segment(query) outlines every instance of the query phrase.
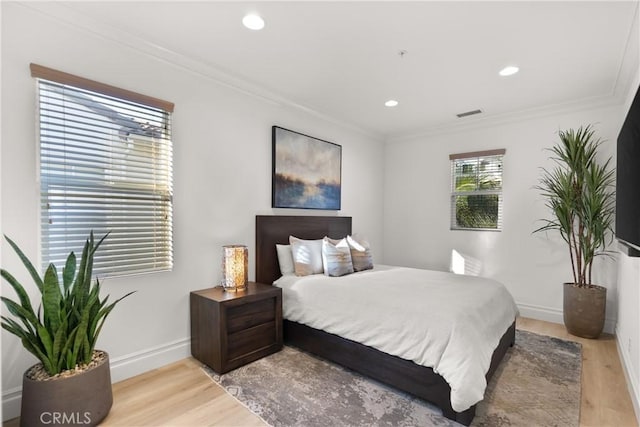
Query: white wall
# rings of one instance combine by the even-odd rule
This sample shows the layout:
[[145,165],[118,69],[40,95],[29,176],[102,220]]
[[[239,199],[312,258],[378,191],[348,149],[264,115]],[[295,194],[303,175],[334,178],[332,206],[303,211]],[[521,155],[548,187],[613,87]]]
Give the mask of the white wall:
[[[617,83],[612,91],[616,99],[625,99],[624,103],[567,112],[551,111],[501,124],[468,125],[467,129],[418,137],[389,140],[385,148],[384,227],[385,263],[448,270],[451,249],[456,249],[482,261],[483,267],[481,274],[497,279],[508,287],[525,316],[562,323],[562,282],[570,279],[571,272],[566,246],[557,236],[532,235],[531,231],[542,225],[537,220],[548,215],[542,199],[533,188],[537,183],[540,167],[550,166],[545,148],[557,143],[557,130],[595,123],[598,135],[607,140],[602,157],[615,156],[615,144],[624,118],[640,84],[639,60],[640,56],[640,11],[636,9],[633,27]],[[503,232],[449,231],[450,199],[450,168],[447,154],[506,147],[504,166],[504,225]],[[615,252],[615,259],[597,262],[596,282],[608,287],[606,332],[615,332],[620,355],[637,418],[640,417],[640,258],[632,258],[617,250],[619,246],[615,243],[609,248]]]
[[[599,136],[607,141],[603,146],[603,156],[614,155],[620,113],[620,105],[604,108],[551,115],[452,133],[419,137],[389,142],[385,149],[385,209],[384,226],[385,262],[448,271],[451,251],[455,249],[481,261],[482,267],[481,275],[494,278],[505,284],[516,300],[523,315],[562,323],[562,283],[571,279],[571,269],[567,250],[563,241],[556,235],[532,234],[533,230],[541,226],[539,219],[548,215],[542,198],[533,187],[537,184],[541,166],[551,166],[546,148],[556,144],[558,130],[594,123]],[[505,148],[503,179],[503,228],[502,232],[488,231],[450,231],[450,167],[449,154],[499,148]],[[608,287],[607,329],[612,332],[616,316],[615,263],[603,259],[594,281]]]
[[[230,243],[248,244],[250,251],[250,278],[254,278],[254,218],[256,214],[335,214],[335,212],[271,210],[271,125],[279,125],[340,144],[343,148],[342,209],[338,214],[353,216],[354,229],[367,235],[382,258],[382,225],[383,147],[381,142],[347,127],[323,120],[315,115],[239,92],[198,73],[194,73],[103,36],[62,23],[27,6],[2,2],[2,127],[1,204],[2,231],[17,241],[30,258],[37,260],[39,232],[39,192],[36,180],[35,85],[28,71],[31,62],[174,102],[176,106],[173,118],[174,144],[174,244],[175,265],[172,272],[104,280],[104,293],[117,297],[133,289],[138,292],[122,302],[110,316],[97,346],[110,352],[112,363],[112,378],[116,381],[187,356],[189,352],[189,292],[219,283],[221,246]],[[23,350],[17,339],[2,331],[2,383],[4,415],[8,419],[18,415],[22,372],[36,360]],[[29,280],[16,257],[3,242],[2,266],[28,284]],[[7,284],[2,283],[2,294],[14,295]],[[35,287],[29,284],[30,293],[35,297]]]
[[638,307],[640,307],[640,258],[633,258],[621,253],[619,257],[618,276],[618,293],[619,307],[616,331],[618,346],[618,351],[625,370],[627,382],[637,418],[640,419],[640,319]]

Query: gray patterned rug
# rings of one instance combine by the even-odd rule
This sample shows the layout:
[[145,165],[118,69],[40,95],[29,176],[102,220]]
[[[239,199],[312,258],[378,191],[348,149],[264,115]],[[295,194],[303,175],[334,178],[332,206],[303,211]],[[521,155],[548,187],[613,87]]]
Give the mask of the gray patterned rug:
[[[439,409],[425,402],[352,372],[285,345],[282,351],[220,376],[205,367],[206,374],[271,426],[331,427],[338,426],[460,426],[442,416]],[[484,401],[478,404],[473,426],[575,426],[579,425],[581,372],[581,344],[517,330],[515,346],[509,350],[488,386]]]

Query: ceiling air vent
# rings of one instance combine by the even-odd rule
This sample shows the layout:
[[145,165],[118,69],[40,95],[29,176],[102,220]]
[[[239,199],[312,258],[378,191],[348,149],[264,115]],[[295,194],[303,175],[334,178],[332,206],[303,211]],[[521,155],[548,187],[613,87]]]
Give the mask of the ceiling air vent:
[[478,109],[476,110],[474,110],[462,113],[457,114],[455,115],[459,118],[461,118],[465,117],[482,113],[482,111]]

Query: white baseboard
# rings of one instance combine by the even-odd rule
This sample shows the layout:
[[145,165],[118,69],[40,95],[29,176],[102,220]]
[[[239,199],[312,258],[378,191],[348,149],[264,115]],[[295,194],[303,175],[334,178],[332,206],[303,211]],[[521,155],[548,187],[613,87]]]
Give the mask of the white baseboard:
[[[110,359],[112,382],[118,382],[149,371],[186,358],[190,356],[190,337],[116,358]],[[564,319],[561,310],[527,304],[517,303],[521,316],[562,324]],[[2,416],[4,421],[17,417],[20,413],[21,395],[21,386],[2,392]],[[640,418],[640,408],[638,400],[640,386],[634,380],[635,376],[630,371],[632,367],[618,341],[618,351],[620,355],[637,418]],[[605,319],[605,332],[613,333],[615,322],[611,319]]]
[[636,421],[640,422],[640,384],[638,384],[638,376],[634,369],[633,365],[629,359],[629,353],[625,351],[624,347],[620,342],[616,335],[616,344],[626,381],[627,386],[634,409],[636,417]]
[[2,397],[2,412],[3,422],[14,418],[20,415],[21,401],[21,394],[22,390],[21,387],[16,387],[3,392]]
[[[110,359],[111,377],[113,383],[118,382],[149,371],[186,358],[190,356],[190,338],[184,338],[163,345],[140,351],[116,358]],[[2,417],[4,421],[20,416],[21,396],[21,386],[2,392]]]
[[110,360],[111,370],[111,378],[114,383],[166,365],[186,358],[190,356],[190,338],[184,338],[163,345],[122,356]]
[[[554,323],[563,324],[563,314],[562,310],[528,304],[520,303],[516,303],[520,312],[520,316],[546,321]],[[615,319],[605,318],[604,332],[606,333],[615,334]]]

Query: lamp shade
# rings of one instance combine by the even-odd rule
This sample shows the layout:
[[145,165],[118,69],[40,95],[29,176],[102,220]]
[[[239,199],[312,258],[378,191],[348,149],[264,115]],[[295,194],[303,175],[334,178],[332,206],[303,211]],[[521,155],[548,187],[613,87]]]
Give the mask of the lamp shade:
[[248,282],[248,248],[243,245],[223,245],[222,264],[222,285],[225,290],[233,292],[245,289]]

